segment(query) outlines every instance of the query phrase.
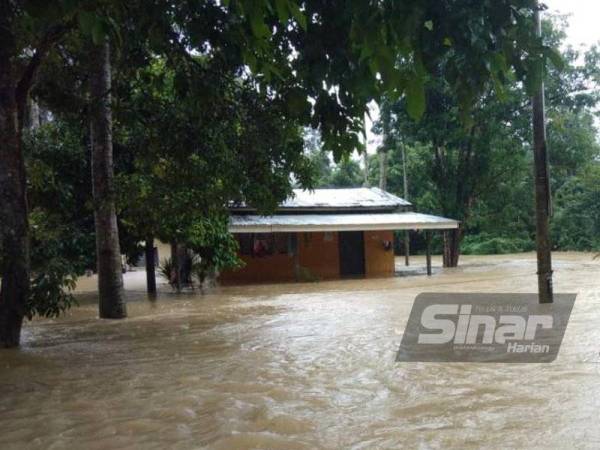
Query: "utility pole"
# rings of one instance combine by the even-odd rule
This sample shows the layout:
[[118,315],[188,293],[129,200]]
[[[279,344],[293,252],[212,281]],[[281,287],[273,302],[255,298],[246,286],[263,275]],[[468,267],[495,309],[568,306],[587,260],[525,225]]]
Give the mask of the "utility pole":
[[[407,172],[406,161],[405,145],[401,142],[401,150],[403,170],[403,196],[406,201],[409,201]],[[409,266],[410,262],[409,260],[410,250],[410,231],[405,229],[404,242],[405,266]]]
[[[553,303],[553,296],[551,247],[549,227],[549,220],[552,213],[552,206],[546,136],[544,84],[542,79],[532,99],[533,119],[533,134],[535,185],[536,219],[537,270],[539,298],[539,303]],[[534,19],[537,37],[541,37],[541,23],[539,7],[537,1]],[[536,64],[543,64],[541,57]]]

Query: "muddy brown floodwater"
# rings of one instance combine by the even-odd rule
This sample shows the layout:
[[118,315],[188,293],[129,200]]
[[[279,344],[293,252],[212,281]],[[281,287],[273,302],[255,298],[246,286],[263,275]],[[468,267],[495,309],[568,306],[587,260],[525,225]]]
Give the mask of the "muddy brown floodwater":
[[162,449],[214,448],[310,449],[437,448],[600,448],[600,261],[587,254],[555,254],[555,291],[579,293],[557,361],[550,364],[399,363],[393,362],[413,299],[419,292],[532,292],[536,285],[534,255],[513,256],[465,257],[459,269],[437,270],[432,278],[421,275],[422,268],[411,275],[387,279],[221,288],[203,296],[162,294],[154,303],[145,299],[143,291],[129,290],[129,320],[99,321],[93,294],[82,295],[82,305],[58,320],[36,320],[25,325],[22,349],[0,352],[0,448],[57,449],[157,448]]

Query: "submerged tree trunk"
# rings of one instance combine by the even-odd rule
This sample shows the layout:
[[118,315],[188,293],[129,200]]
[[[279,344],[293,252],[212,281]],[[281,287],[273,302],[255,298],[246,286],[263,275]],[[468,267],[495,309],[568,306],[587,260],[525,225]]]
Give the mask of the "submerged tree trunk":
[[425,231],[426,249],[426,271],[428,276],[432,276],[432,270],[431,249],[431,231],[427,230]]
[[27,101],[32,84],[42,62],[51,48],[70,28],[63,23],[49,28],[37,48],[27,48],[31,56],[17,77],[17,60],[22,56],[13,29],[17,14],[17,2],[3,1],[0,4],[0,280],[0,347],[14,347],[19,345],[22,322],[27,310],[30,282],[29,237],[28,212],[25,162],[21,144]]
[[444,231],[443,238],[443,267],[457,267],[460,255],[460,245],[462,238],[462,230],[459,226],[459,228],[451,230]]
[[170,277],[170,282],[171,286],[176,288],[177,292],[180,292],[182,288],[181,277],[182,263],[180,255],[181,251],[180,247],[181,247],[178,243],[174,242],[171,245],[171,257],[172,267]]
[[152,294],[156,293],[156,263],[155,256],[154,239],[150,237],[146,239],[145,246],[145,264],[146,268],[147,288],[147,292]]
[[106,42],[97,46],[92,46],[90,82],[91,103],[92,175],[95,218],[97,261],[100,318],[123,318],[127,315],[123,292],[122,266],[115,203],[112,140],[111,87],[111,71],[109,44]]
[[178,286],[178,290],[180,290],[189,283],[189,268],[186,263],[187,250],[186,246],[182,244],[178,244],[177,249],[177,264],[178,270],[177,274]]
[[14,77],[13,59],[10,51],[12,38],[4,17],[0,22],[0,232],[0,265],[1,271],[0,304],[0,347],[15,347],[19,345],[22,322],[26,311],[26,306],[29,290],[29,262],[28,209],[26,195],[26,175],[21,142],[18,105],[16,95],[16,81]]

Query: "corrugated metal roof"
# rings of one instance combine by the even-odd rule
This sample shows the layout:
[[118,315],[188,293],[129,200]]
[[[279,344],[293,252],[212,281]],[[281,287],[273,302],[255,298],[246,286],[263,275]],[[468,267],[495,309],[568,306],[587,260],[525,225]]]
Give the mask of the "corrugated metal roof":
[[411,212],[403,212],[399,213],[365,214],[309,214],[265,216],[253,215],[231,215],[229,231],[234,233],[298,232],[333,231],[388,230],[449,229],[457,228],[460,223],[454,220],[441,217]]
[[[294,195],[286,200],[279,206],[278,210],[293,210],[297,211],[308,210],[319,210],[323,211],[338,210],[362,210],[369,209],[392,210],[399,208],[412,206],[411,203],[401,198],[377,188],[331,188],[329,189],[316,189],[312,191],[298,189],[294,189]],[[245,205],[231,206],[231,211],[240,210],[249,210]]]
[[311,191],[296,189],[294,191],[294,197],[285,201],[281,206],[285,208],[328,207],[336,208],[357,207],[383,207],[410,206],[410,203],[401,198],[377,188],[345,188],[335,189],[318,189]]

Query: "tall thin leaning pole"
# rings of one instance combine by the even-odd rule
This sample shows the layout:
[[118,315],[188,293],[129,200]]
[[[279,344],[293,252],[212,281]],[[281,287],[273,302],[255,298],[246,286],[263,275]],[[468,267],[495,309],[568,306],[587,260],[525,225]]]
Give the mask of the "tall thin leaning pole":
[[[403,170],[403,196],[406,201],[409,201],[408,186],[406,156],[405,146],[404,143],[401,143],[401,150]],[[404,246],[405,262],[405,266],[409,266],[410,262],[410,231],[405,229],[404,236]]]
[[[552,263],[549,222],[552,211],[552,204],[550,188],[549,168],[546,137],[544,84],[542,79],[532,98],[533,120],[533,131],[535,186],[536,219],[537,270],[539,299],[539,303],[553,303]],[[538,3],[534,16],[536,34],[541,38],[541,25],[540,12]],[[541,58],[538,64],[543,64]]]

